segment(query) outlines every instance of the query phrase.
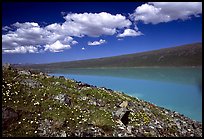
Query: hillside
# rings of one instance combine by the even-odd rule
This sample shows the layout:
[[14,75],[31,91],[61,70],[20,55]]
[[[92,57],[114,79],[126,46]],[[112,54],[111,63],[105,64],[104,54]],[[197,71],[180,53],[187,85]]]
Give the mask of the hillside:
[[107,67],[136,67],[157,66],[175,66],[173,67],[182,66],[202,66],[202,43],[193,43],[195,44],[190,44],[186,45],[173,47],[171,48],[167,48],[151,51],[139,53],[110,57],[94,59],[87,60],[83,60],[67,62],[52,63],[46,64],[40,64],[25,66],[25,67],[29,68],[45,70],[50,70],[70,68],[86,68]]
[[44,73],[14,68],[8,65],[3,67],[2,80],[2,130],[3,137],[75,137],[103,137],[107,136],[112,137],[172,137],[177,136],[198,137],[202,137],[202,123],[190,119],[174,111],[159,107],[155,105],[137,98],[129,96],[123,93],[104,88],[100,88],[83,83],[74,80],[66,79],[62,76],[58,77],[49,76]]

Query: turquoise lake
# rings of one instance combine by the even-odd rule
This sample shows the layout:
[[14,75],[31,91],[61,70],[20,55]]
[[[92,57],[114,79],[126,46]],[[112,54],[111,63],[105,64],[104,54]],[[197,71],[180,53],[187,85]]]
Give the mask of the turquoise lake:
[[194,120],[202,122],[202,68],[188,68],[182,67],[184,68],[101,68],[79,69],[75,69],[57,70],[49,74],[51,75],[58,76],[62,76],[89,84],[100,87],[105,87],[114,90],[118,91],[123,92],[129,95],[152,103],[157,105],[171,110],[176,111]]

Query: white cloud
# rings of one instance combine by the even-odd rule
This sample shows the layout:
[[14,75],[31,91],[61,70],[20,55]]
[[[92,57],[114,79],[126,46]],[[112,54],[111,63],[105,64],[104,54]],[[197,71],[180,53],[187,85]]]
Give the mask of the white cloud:
[[64,50],[62,49],[70,49],[71,48],[70,45],[66,45],[62,44],[58,39],[56,42],[50,45],[46,44],[48,45],[45,45],[45,51],[50,50],[48,51],[55,52],[60,52]]
[[92,46],[96,45],[100,45],[106,42],[106,40],[101,39],[98,41],[90,42],[89,40],[88,45]]
[[85,50],[84,46],[82,49],[83,50]]
[[157,24],[163,22],[167,22],[180,19],[182,20],[186,20],[191,18],[193,16],[198,17],[201,13],[202,15],[202,2],[151,2],[144,4],[136,8],[134,13],[130,16],[136,21],[142,21],[146,24],[150,23],[155,24]]
[[[65,49],[69,48],[71,44],[72,45],[73,45],[77,43],[72,37],[67,35],[60,32],[48,30],[47,28],[55,26],[53,25],[48,25],[48,26],[44,28],[39,26],[38,23],[31,22],[30,24],[29,22],[21,23],[18,22],[10,26],[14,28],[11,29],[14,31],[8,31],[8,33],[2,35],[2,47],[3,53],[29,53],[36,52],[34,53],[45,51],[45,47],[47,51],[48,49],[52,52],[61,52]],[[34,51],[30,50],[30,45],[34,48],[39,47],[39,51]],[[63,49],[58,49],[59,45]],[[58,46],[57,48],[56,46],[56,41]],[[15,27],[17,29],[13,30]]]
[[70,42],[74,45],[79,43],[78,42],[74,40],[75,41]]
[[85,35],[93,37],[98,37],[102,35],[111,35],[115,34],[117,29],[121,29],[125,27],[129,27],[132,23],[124,16],[123,16],[120,14],[113,15],[109,13],[103,12],[99,13],[71,13],[67,14],[64,18],[66,21],[66,22],[62,24],[62,28],[69,31],[72,35],[79,36],[83,36]]
[[11,29],[9,26],[6,26],[2,27],[3,32],[4,31],[7,31]]
[[143,35],[140,31],[136,31],[131,29],[125,29],[123,33],[122,34],[118,34],[117,37],[121,37],[134,36],[138,36]]
[[[102,35],[112,35],[116,33],[120,30],[128,27],[132,24],[130,20],[120,14],[113,15],[105,12],[99,13],[71,13],[67,14],[63,13],[65,21],[64,23],[55,23],[42,27],[37,23],[33,22],[29,22],[21,23],[17,22],[10,27],[6,26],[1,29],[7,33],[2,34],[2,47],[3,53],[9,53],[9,52],[13,53],[17,52],[22,51],[22,53],[27,52],[32,52],[30,51],[25,51],[24,48],[27,50],[27,46],[39,47],[39,52],[50,50],[48,51],[53,52],[61,52],[65,49],[72,47],[70,46],[79,43],[72,38],[75,37],[83,37],[87,36],[94,37],[98,37]],[[105,42],[99,42],[101,44]],[[33,52],[38,52],[37,50]]]
[[38,52],[38,49],[36,47],[30,46],[17,46],[19,47],[14,47],[16,48],[11,50],[5,49],[4,52],[7,53],[28,53],[26,52],[30,53],[34,53]]

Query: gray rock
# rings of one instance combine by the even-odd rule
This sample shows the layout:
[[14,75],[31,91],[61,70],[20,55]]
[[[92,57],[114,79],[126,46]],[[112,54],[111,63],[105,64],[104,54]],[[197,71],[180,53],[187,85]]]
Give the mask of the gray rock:
[[66,94],[60,94],[56,96],[53,98],[60,101],[60,103],[63,103],[69,106],[71,105],[71,98]]
[[67,132],[63,131],[61,132],[59,137],[67,137],[66,133]]
[[18,74],[23,75],[28,75],[32,74],[28,71],[22,70],[24,71],[18,71]]
[[126,108],[121,108],[119,109],[115,112],[112,113],[113,117],[113,119],[120,119],[124,125],[127,125],[130,120],[128,117],[130,112],[132,112]]
[[32,88],[39,88],[41,85],[41,83],[37,81],[30,79],[26,79],[24,80],[23,80],[20,82],[21,84],[26,85]]
[[16,121],[18,120],[19,116],[17,112],[15,112],[15,110],[11,108],[7,107],[2,107],[2,125],[3,129],[5,129],[9,127],[10,125],[11,124]]

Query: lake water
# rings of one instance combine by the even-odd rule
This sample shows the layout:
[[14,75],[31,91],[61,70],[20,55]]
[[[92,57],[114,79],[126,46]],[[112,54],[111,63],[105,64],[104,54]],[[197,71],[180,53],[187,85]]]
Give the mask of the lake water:
[[139,98],[157,105],[171,110],[176,111],[194,120],[202,122],[202,68],[107,68],[93,69],[78,69],[56,70],[49,75],[62,76],[93,85],[100,87],[104,87],[109,88],[113,90],[120,91],[132,96]]

